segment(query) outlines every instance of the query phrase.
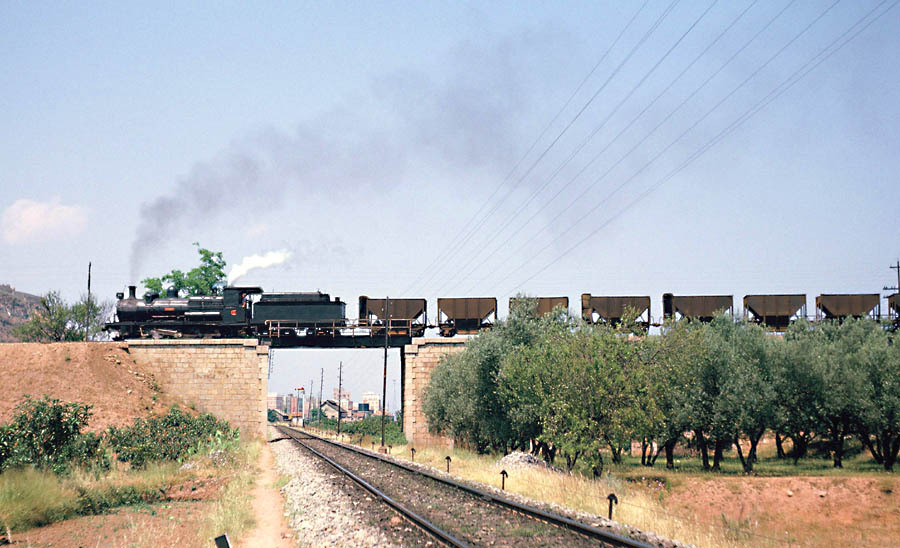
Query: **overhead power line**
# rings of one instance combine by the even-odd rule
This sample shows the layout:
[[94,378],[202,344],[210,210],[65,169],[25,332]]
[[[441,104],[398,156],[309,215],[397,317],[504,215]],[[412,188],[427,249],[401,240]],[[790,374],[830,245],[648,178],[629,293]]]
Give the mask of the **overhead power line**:
[[[492,200],[534,148],[549,128],[568,106],[584,84],[615,47],[643,10],[649,0],[646,0],[628,22],[594,67],[554,118],[510,172],[501,184],[495,190],[466,224],[468,230],[460,231],[455,240],[465,231],[465,236],[455,245],[448,246],[448,250],[438,254],[425,270],[427,277],[420,285],[426,285],[439,271],[433,267],[440,261],[449,261],[479,230],[490,216],[515,190],[573,125],[596,99],[631,56],[637,47],[639,47],[668,15],[680,0],[673,0],[647,33],[642,38],[629,55],[619,65],[607,79],[582,106],[550,143],[543,150],[538,157],[518,180],[488,212],[482,215],[485,208],[491,204]],[[417,285],[412,284],[404,294]]]
[[[738,23],[751,8],[757,4],[759,0],[752,0],[702,51],[671,80],[667,86],[663,89],[613,137],[574,175],[551,196],[543,201],[542,205],[527,218],[504,240],[497,245],[473,270],[477,271],[487,263],[498,252],[508,248],[508,244],[539,215],[576,181],[620,139],[638,120],[642,118],[657,101],[668,93],[683,76]],[[688,101],[684,101],[677,107],[659,124],[640,141],[644,142],[660,126],[674,114]],[[759,31],[757,35],[763,31],[789,7],[796,0],[791,0],[786,6]],[[698,93],[712,77],[710,77],[697,89]],[[554,217],[554,221],[562,214],[563,210]],[[719,72],[726,65],[723,65],[713,76]],[[576,198],[572,203],[578,203]]]
[[[496,236],[500,234],[517,218],[519,213],[529,206],[536,198],[593,139],[631,98],[636,92],[695,28],[716,4],[719,0],[713,0],[707,7],[665,52],[630,90],[626,94],[607,115],[579,145],[569,155],[556,169],[548,179],[540,186],[521,204],[516,208],[512,214],[506,216],[506,221],[500,228],[492,233]],[[449,278],[449,282],[454,283],[462,282],[478,269],[467,268],[482,254],[483,248],[475,253],[455,274]],[[494,247],[482,264],[504,246],[509,239]]]
[[[584,199],[591,190],[632,154],[637,150],[664,125],[699,93],[742,53],[797,1],[791,0],[775,14],[758,30],[736,50],[711,74],[637,142],[622,155],[574,198],[547,223],[528,238],[517,248],[506,257],[510,258],[517,256],[535,238],[547,231],[562,215]],[[765,63],[718,104],[722,103],[757,73],[765,67]],[[685,135],[718,107],[717,104],[691,127],[681,135],[679,139]],[[647,167],[678,141],[678,138],[649,162],[642,169]],[[553,200],[561,194],[564,187],[542,205],[541,209],[548,207]],[[496,273],[507,261],[503,261],[487,274],[489,275]],[[608,146],[601,150],[591,161],[592,163],[609,148],[610,142]],[[524,224],[517,231],[506,240],[509,241],[528,225]],[[537,216],[541,212],[540,208],[529,220]],[[636,118],[629,122],[629,126],[635,122]],[[832,8],[828,7],[823,14]],[[581,176],[580,171],[575,177]],[[654,98],[654,103],[659,97]]]
[[458,240],[463,233],[470,234],[472,224],[497,194],[510,179],[519,167],[531,153],[553,125],[568,107],[587,82],[593,75],[647,4],[650,0],[645,0],[623,28],[615,39],[557,112],[522,156],[514,165],[501,182],[487,198],[483,201],[481,206],[463,226],[454,237],[443,252],[438,253],[435,257],[402,293],[406,294],[416,286],[423,276],[429,273],[448,252],[454,251]]
[[874,23],[896,7],[900,0],[896,0],[880,13],[872,17],[888,0],[883,0],[870,10],[794,72],[780,84],[715,136],[698,149],[684,161],[631,201],[620,210],[557,256],[543,267],[514,287],[503,296],[510,294],[542,273],[558,261],[593,237],[621,215],[671,179],[728,136],[756,114],[792,88],[807,75],[848,44]]
[[[625,57],[610,74],[604,82],[573,118],[560,134],[548,146],[519,178],[516,182],[507,192],[481,219],[472,229],[468,235],[460,244],[456,251],[461,250],[479,230],[484,224],[503,204],[531,173],[563,135],[606,88],[622,69],[653,34],[681,0],[673,0],[659,16],[631,49]],[[448,261],[452,259],[452,254],[447,257]]]

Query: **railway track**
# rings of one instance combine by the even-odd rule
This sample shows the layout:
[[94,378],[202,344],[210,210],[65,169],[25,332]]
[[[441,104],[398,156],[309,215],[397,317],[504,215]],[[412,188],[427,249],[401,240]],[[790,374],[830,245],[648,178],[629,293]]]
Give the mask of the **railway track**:
[[359,485],[437,541],[447,546],[509,546],[525,544],[532,546],[597,546],[650,548],[650,545],[614,534],[608,531],[530,506],[405,465],[371,452],[322,438],[307,432],[279,426],[279,431]]

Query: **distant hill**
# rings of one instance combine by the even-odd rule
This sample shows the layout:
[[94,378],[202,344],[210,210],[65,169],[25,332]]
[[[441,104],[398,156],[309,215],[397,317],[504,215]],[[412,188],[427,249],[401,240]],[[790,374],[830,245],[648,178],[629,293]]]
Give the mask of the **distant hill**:
[[13,286],[0,284],[0,342],[14,342],[18,341],[14,333],[14,327],[26,322],[40,305],[40,297],[25,293],[16,291]]

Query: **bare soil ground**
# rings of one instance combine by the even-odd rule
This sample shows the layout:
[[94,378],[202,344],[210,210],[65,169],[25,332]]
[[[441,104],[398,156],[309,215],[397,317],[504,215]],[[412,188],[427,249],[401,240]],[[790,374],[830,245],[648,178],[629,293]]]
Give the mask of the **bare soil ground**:
[[256,527],[242,539],[241,545],[248,548],[290,548],[297,545],[284,517],[285,507],[284,498],[275,484],[278,479],[278,475],[275,469],[275,461],[270,447],[266,444],[260,452],[260,458],[258,465],[260,472],[256,479],[256,483],[252,492],[253,500],[253,509],[256,520]]
[[3,389],[0,393],[0,423],[6,422],[12,417],[15,405],[27,394],[36,397],[46,394],[64,401],[75,401],[93,405],[93,415],[87,430],[98,431],[113,425],[126,425],[149,412],[162,413],[173,403],[185,403],[158,391],[151,375],[134,362],[121,343],[0,343],[0,377]]
[[[900,539],[900,477],[886,474],[882,477],[815,477],[807,476],[785,477],[699,477],[685,478],[670,490],[665,500],[665,507],[674,514],[694,518],[702,525],[734,530],[735,540],[743,540],[751,545],[770,544],[765,537],[788,541],[782,545],[808,546],[893,545]],[[743,536],[743,529],[748,529],[760,536]]]
[[37,548],[52,547],[77,547],[92,548],[96,547],[127,548],[166,546],[194,546],[198,544],[197,532],[212,502],[200,501],[196,502],[171,502],[144,506],[120,508],[109,514],[83,517],[65,521],[13,535],[13,546]]

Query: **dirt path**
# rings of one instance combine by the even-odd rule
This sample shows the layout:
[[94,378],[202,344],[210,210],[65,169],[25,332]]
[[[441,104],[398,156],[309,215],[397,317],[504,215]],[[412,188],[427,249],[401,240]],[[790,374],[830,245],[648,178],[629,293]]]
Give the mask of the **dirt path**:
[[241,548],[292,548],[297,545],[284,518],[284,501],[280,492],[275,486],[278,476],[275,467],[274,459],[269,444],[264,444],[258,465],[261,471],[252,493],[253,499],[252,505],[257,524],[256,528],[248,533],[240,544]]

